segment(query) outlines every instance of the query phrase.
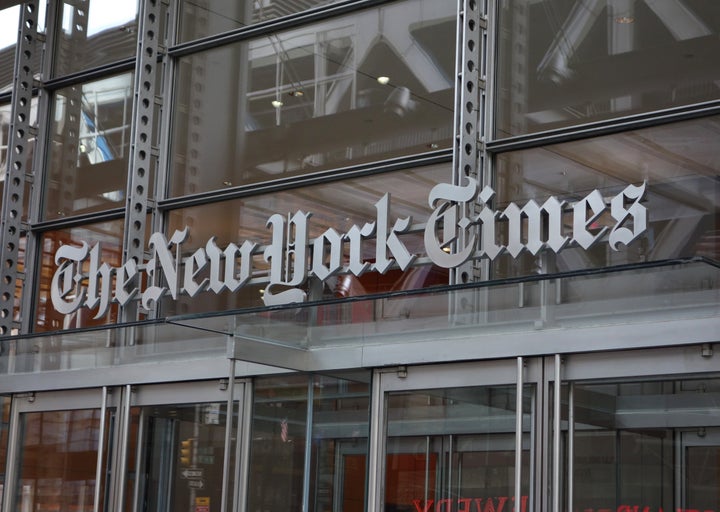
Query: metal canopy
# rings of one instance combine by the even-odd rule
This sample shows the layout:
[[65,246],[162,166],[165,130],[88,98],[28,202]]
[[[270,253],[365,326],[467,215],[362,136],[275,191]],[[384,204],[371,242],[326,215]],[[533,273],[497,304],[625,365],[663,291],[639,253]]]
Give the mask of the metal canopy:
[[[76,374],[92,370],[99,380],[127,375],[140,381],[161,377],[163,367],[175,365],[197,366],[218,363],[229,358],[247,363],[239,372],[249,375],[278,370],[317,371],[538,355],[552,353],[575,353],[717,342],[720,338],[720,267],[707,260],[695,258],[562,274],[543,275],[333,301],[205,315],[170,317],[164,321],[0,339],[0,385],[7,377]],[[178,380],[199,377],[192,372],[170,376]]]

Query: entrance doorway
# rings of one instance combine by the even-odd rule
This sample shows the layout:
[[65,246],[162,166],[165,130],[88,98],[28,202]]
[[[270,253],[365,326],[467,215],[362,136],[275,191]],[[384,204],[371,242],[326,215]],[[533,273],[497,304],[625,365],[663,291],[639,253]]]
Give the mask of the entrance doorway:
[[238,469],[237,440],[243,404],[244,384],[236,384],[231,392],[226,382],[213,381],[200,383],[107,388],[32,394],[14,397],[9,437],[9,463],[4,494],[5,509],[21,512],[40,511],[94,512],[108,510],[168,512],[206,510],[220,510],[232,501],[232,491]]

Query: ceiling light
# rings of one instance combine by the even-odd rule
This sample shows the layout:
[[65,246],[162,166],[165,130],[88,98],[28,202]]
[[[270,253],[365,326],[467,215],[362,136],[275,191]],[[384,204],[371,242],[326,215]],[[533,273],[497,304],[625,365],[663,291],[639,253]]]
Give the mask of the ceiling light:
[[377,80],[381,85],[385,85],[388,84],[390,80],[389,77],[385,76],[379,76],[378,78],[377,76]]
[[277,99],[276,99],[271,102],[271,103],[274,108],[279,108],[283,106],[283,102]]
[[304,92],[301,90],[296,90],[288,93],[290,96],[295,97],[300,97],[304,96]]
[[635,19],[634,17],[628,16],[621,16],[616,18],[615,17],[615,22],[619,24],[630,24],[634,23]]
[[232,182],[229,180],[224,180],[222,183],[223,185],[228,187],[231,186],[232,186]]

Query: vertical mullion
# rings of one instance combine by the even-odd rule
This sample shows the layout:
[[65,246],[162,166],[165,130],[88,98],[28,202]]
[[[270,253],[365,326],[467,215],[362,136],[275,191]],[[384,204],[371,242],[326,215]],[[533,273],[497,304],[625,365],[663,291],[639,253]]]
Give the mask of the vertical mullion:
[[93,510],[95,512],[99,512],[100,508],[100,496],[102,477],[104,462],[104,450],[106,431],[106,422],[107,404],[108,390],[105,385],[102,389],[102,394],[100,414],[100,422],[98,438],[98,452],[96,466],[96,471]]
[[522,475],[522,441],[523,433],[522,429],[523,399],[523,357],[517,357],[516,401],[515,435],[515,481],[514,492],[516,507],[517,510],[522,499],[521,479]]
[[554,359],[554,377],[553,400],[553,442],[552,465],[552,508],[553,512],[560,512],[559,482],[560,476],[560,435],[561,431],[560,418],[560,401],[561,397],[560,392],[560,371],[561,359],[560,354],[555,354]]
[[233,424],[235,373],[235,359],[229,359],[228,394],[226,412],[225,439],[222,482],[221,501],[221,512],[227,512],[228,493],[229,491],[228,487],[230,468],[231,440]]
[[310,476],[312,452],[312,437],[313,417],[314,395],[314,376],[310,375],[308,379],[307,404],[306,424],[305,445],[305,454],[303,480],[303,493],[302,512],[308,512],[309,508],[310,492]]

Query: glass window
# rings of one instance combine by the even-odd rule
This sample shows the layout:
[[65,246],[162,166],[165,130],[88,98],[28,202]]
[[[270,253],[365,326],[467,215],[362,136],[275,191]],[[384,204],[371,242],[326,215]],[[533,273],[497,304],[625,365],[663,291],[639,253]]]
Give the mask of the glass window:
[[173,114],[170,196],[179,196],[244,184],[267,181],[321,170],[451,147],[453,126],[454,62],[456,3],[446,0],[411,0],[305,27],[180,58]]
[[278,0],[183,0],[180,4],[181,15],[180,17],[179,42],[183,42],[217,34],[249,25],[295,13],[315,7],[336,3],[341,0],[304,0],[300,2],[290,2]]
[[[303,510],[303,481],[306,465],[306,442],[310,442],[309,508],[311,512],[334,510],[360,512],[364,510],[365,474],[369,428],[369,375],[365,374],[359,379],[348,379],[322,376],[288,376],[257,379],[255,383],[248,495],[248,510],[261,510],[265,512],[299,512]],[[307,439],[308,403],[312,403],[312,420],[311,439]]]
[[[20,445],[18,492],[16,503],[17,510],[74,510],[82,512],[92,512],[96,486],[100,486],[100,497],[104,496],[106,488],[105,476],[108,472],[103,472],[101,482],[96,481],[97,458],[101,453],[107,461],[107,446],[99,447],[102,411],[98,409],[35,412],[22,414],[20,427],[22,434]],[[112,413],[108,410],[106,421],[110,423]]]
[[51,143],[45,183],[44,218],[51,219],[78,214],[100,211],[124,206],[127,181],[133,94],[133,74],[125,74],[62,89],[54,95],[51,126]]
[[15,54],[17,41],[20,10],[20,6],[14,6],[10,8],[0,10],[0,50],[0,93],[6,93],[11,91],[14,77]]
[[[59,247],[68,244],[79,247],[86,242],[91,248],[98,243],[100,247],[100,262],[115,268],[121,265],[122,255],[123,219],[111,221],[44,233],[40,242],[42,250],[39,276],[39,290],[35,315],[35,331],[46,331],[76,328],[115,323],[118,315],[117,303],[109,306],[107,314],[99,318],[94,318],[97,310],[82,308],[69,315],[60,314],[53,306],[50,295],[51,281],[57,269],[54,258]],[[89,258],[83,262],[83,272],[87,273],[90,267]],[[87,288],[88,283],[83,280],[77,285]]]
[[[445,164],[371,176],[311,187],[176,210],[169,212],[167,234],[169,238],[176,230],[189,229],[189,236],[182,246],[183,255],[188,256],[215,236],[215,242],[222,250],[232,242],[239,246],[246,241],[260,245],[271,244],[273,231],[266,225],[273,214],[288,215],[300,211],[313,214],[308,221],[309,239],[315,238],[331,227],[341,235],[354,225],[362,228],[367,222],[377,222],[376,204],[386,192],[391,192],[389,215],[392,220],[410,216],[413,223],[426,222],[431,212],[426,199],[434,184],[449,181],[451,165]],[[320,298],[345,297],[392,290],[416,288],[448,283],[447,271],[428,265],[401,272],[398,268],[389,270],[383,275],[376,272],[368,272],[358,277],[350,274],[327,279]],[[263,259],[262,251],[256,251],[252,261],[253,276],[257,276],[260,281],[252,281],[233,293],[225,291],[218,294],[206,292],[201,300],[179,296],[177,301],[166,300],[162,307],[165,315],[224,310],[263,305],[261,291],[265,286],[261,276],[266,276],[270,265]],[[423,251],[423,233],[408,233],[399,236],[409,253],[418,254]],[[364,261],[374,261],[376,248],[373,238],[362,242],[362,257]],[[197,275],[196,283],[208,276],[208,266]],[[346,243],[342,258],[346,265],[350,257]]]
[[666,1],[658,2],[631,0],[621,2],[558,0],[546,0],[538,2],[501,2],[499,40],[496,137],[514,136],[626,115],[720,99],[720,3],[701,0]]
[[385,475],[385,511],[400,512],[427,511],[448,512],[520,510],[531,510],[527,506],[530,486],[531,434],[531,405],[535,389],[527,386],[523,391],[523,441],[521,457],[521,493],[522,507],[514,507],[516,392],[514,386],[481,386],[473,387],[390,392],[386,400],[387,422],[387,437]]
[[720,410],[718,406],[720,383],[717,379],[574,385],[574,433],[573,510],[617,510],[623,512],[638,510],[689,510],[712,511],[720,510],[720,495],[718,491],[720,479]]
[[[715,116],[611,135],[497,155],[497,212],[502,212],[511,201],[522,208],[531,198],[541,205],[550,195],[566,202],[563,215],[562,236],[573,236],[573,206],[597,189],[605,200],[606,210],[587,228],[594,237],[602,228],[607,228],[600,241],[588,250],[572,245],[559,252],[554,258],[544,258],[541,251],[536,258],[525,251],[518,259],[506,255],[495,259],[496,277],[541,272],[565,271],[685,257],[700,256],[720,261],[720,245],[717,237],[720,218],[720,161],[717,150],[720,131],[720,117]],[[641,186],[646,182],[646,196],[642,206],[647,208],[647,233],[628,245],[617,244],[618,251],[609,249],[608,234],[618,221],[611,216],[609,202],[629,185]],[[507,240],[507,220],[499,220],[499,239]]]
[[61,26],[58,30],[54,67],[54,76],[60,76],[85,70],[134,56],[137,48],[138,4],[137,0],[88,0],[78,5],[74,3],[62,3],[59,17]]

